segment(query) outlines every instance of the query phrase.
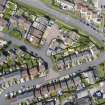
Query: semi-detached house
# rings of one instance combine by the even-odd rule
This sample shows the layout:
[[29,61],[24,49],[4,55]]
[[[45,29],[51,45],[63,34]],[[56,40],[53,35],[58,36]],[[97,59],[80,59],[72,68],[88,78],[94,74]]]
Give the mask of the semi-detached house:
[[74,4],[73,3],[66,0],[54,0],[55,2],[56,3],[60,5],[61,9],[66,10],[73,10],[74,8]]

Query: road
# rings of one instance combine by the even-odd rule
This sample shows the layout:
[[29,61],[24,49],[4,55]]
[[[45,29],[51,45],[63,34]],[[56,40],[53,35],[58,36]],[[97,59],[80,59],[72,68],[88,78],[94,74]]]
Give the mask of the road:
[[[103,41],[104,40],[105,42],[105,39],[104,34],[100,33],[101,34],[97,33],[98,32],[94,30],[90,27],[81,22],[80,21],[69,16],[59,12],[53,9],[52,9],[43,3],[42,4],[41,0],[21,0],[20,2],[31,6],[35,8],[39,9],[49,14],[49,16],[51,16],[55,18],[56,19],[58,19],[62,21],[68,25],[72,26],[71,25],[78,27],[83,30],[90,34],[92,36],[101,41]],[[20,0],[16,0],[18,1]]]
[[[59,19],[65,23],[69,25],[71,25],[71,24],[75,26],[80,28],[88,33],[92,36],[96,38],[98,40],[102,42],[105,41],[105,38],[103,34],[99,34],[95,31],[93,30],[89,27],[82,23],[78,20],[74,19],[71,17],[65,15],[48,7],[42,3],[38,0],[22,0],[21,2],[25,3],[26,4],[30,5],[34,7],[42,10],[46,12],[53,17]],[[47,46],[46,44],[43,48],[39,49],[36,49],[30,46],[31,45],[26,45],[25,43],[14,38],[9,36],[10,35],[6,34],[0,32],[0,37],[1,37],[7,40],[11,40],[13,44],[20,45],[18,46],[24,45],[26,46],[28,50],[35,52],[33,53],[38,53],[38,55],[42,57],[42,58],[48,62],[49,68],[50,69],[51,69],[53,65],[52,66],[52,62],[50,58],[46,56]],[[28,81],[28,82],[17,85],[12,86],[14,87],[9,87],[8,89],[4,90],[3,94],[1,94],[0,99],[0,103],[1,101],[0,105],[9,105],[9,104],[5,99],[4,97],[5,93],[9,92],[10,91],[15,91],[19,90],[21,86],[25,85],[26,86],[31,86],[37,84],[45,83],[47,82],[47,78],[46,77],[42,77],[44,78],[41,78],[37,80]],[[59,75],[62,76],[66,74],[70,74],[74,72],[78,72],[78,70],[84,71],[85,70],[90,66],[94,66],[99,64],[103,62],[104,60],[105,62],[105,52],[104,52],[100,55],[99,59],[95,60],[96,61],[89,62],[85,64],[84,64],[71,68],[71,70],[67,71],[59,72]],[[55,78],[57,78],[56,75]]]
[[[0,33],[0,37],[4,39],[9,41],[10,40],[11,40],[13,44],[18,45],[18,46],[25,45],[29,51],[33,51],[34,53],[38,53],[38,55],[42,57],[42,58],[48,62],[49,68],[49,69],[52,68],[52,63],[50,59],[50,58],[47,57],[45,53],[46,52],[46,48],[47,46],[45,47],[40,49],[36,49],[32,47],[29,45],[27,45],[23,42],[12,37],[7,34],[5,34],[1,32]],[[85,64],[79,65],[75,67],[71,68],[71,70],[67,71],[63,71],[59,72],[59,77],[58,75],[52,78],[52,79],[57,78],[63,76],[67,74],[70,74],[74,72],[78,72],[78,70],[81,70],[81,72],[85,70],[90,66],[94,66],[99,64],[103,62],[105,59],[105,52],[103,52],[97,60],[90,62],[89,62]],[[48,78],[46,77],[42,77],[44,78],[41,78],[37,80],[28,81],[28,82],[17,85],[15,85],[11,87],[10,87],[4,91],[2,95],[0,97],[0,102],[3,102],[2,103],[2,104],[0,103],[0,104],[1,105],[10,105],[6,103],[10,103],[6,101],[4,95],[9,92],[14,91],[16,91],[20,89],[23,85],[28,86],[32,86],[36,84],[48,83],[47,82]]]

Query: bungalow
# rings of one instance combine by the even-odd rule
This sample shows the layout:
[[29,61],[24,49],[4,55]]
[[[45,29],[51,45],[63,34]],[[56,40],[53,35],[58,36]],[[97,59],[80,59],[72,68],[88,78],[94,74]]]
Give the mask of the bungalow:
[[55,2],[56,3],[60,5],[61,9],[66,10],[74,10],[74,4],[73,3],[66,0],[54,0]]

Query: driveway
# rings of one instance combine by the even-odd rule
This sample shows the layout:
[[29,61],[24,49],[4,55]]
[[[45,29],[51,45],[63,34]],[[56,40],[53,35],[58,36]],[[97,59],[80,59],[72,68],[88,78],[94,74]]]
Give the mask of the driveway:
[[[101,42],[105,41],[105,37],[104,34],[100,33],[96,33],[98,32],[92,29],[92,28],[81,22],[77,19],[75,19],[69,16],[59,12],[53,9],[52,9],[43,3],[42,4],[41,0],[21,0],[20,2],[31,6],[35,8],[39,9],[47,13],[49,14],[47,15],[54,17],[56,19],[58,19],[62,21],[68,25],[72,26],[71,25],[78,27],[84,31],[85,31],[91,35],[89,36],[92,36],[98,40],[103,41]],[[16,0],[18,1],[20,0]]]
[[[48,7],[44,4],[39,1],[41,0],[24,0],[20,1],[22,2],[29,5],[42,10],[46,12],[53,17],[59,19],[69,25],[71,25],[71,24],[75,26],[80,28],[88,33],[92,36],[96,38],[98,40],[103,42],[104,40],[105,42],[105,39],[104,34],[100,34],[95,31],[89,27],[82,23],[78,20],[74,19],[71,17],[69,17],[63,14]],[[50,58],[46,56],[46,51],[48,47],[47,43],[44,47],[43,47],[40,49],[36,49],[30,46],[25,44],[25,43],[14,38],[9,36],[10,35],[6,34],[0,32],[0,37],[1,37],[7,40],[11,40],[13,44],[15,44],[19,46],[24,45],[26,46],[28,50],[35,52],[33,53],[38,53],[38,55],[42,57],[45,61],[47,61],[49,66],[49,70],[52,70],[53,66],[52,62]],[[94,66],[99,64],[105,61],[105,52],[103,52],[100,57],[96,60],[91,62],[89,62],[85,64],[79,65],[73,68],[70,69],[72,70],[67,71],[63,71],[58,74],[54,77],[53,78],[53,79],[66,74],[70,74],[74,72],[81,72],[85,70],[90,66]],[[3,94],[0,97],[0,105],[9,105],[9,102],[6,101],[4,97],[5,93],[6,93],[10,91],[16,91],[20,89],[22,85],[29,86],[35,85],[37,84],[44,83],[48,82],[46,77],[42,77],[44,78],[40,78],[37,80],[28,81],[28,82],[17,85],[15,85],[11,87],[7,88],[9,89],[4,90]],[[105,44],[104,42],[103,44]],[[50,79],[52,79],[51,77]]]

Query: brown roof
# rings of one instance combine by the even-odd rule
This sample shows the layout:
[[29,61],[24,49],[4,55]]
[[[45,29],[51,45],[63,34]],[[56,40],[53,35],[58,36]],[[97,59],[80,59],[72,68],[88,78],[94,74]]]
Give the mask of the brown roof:
[[1,26],[5,27],[7,23],[3,18],[0,18],[0,26]]
[[14,27],[18,27],[20,31],[27,31],[29,28],[31,24],[32,23],[25,18],[23,17],[16,18],[14,15],[11,19],[12,26],[13,25],[17,25]]
[[43,35],[43,31],[42,33],[41,31],[34,28],[31,28],[31,35],[40,39]]
[[33,36],[33,39],[32,44],[39,44],[40,43],[40,39],[36,37]]
[[30,68],[30,73],[31,77],[34,77],[38,75],[38,71],[36,67],[35,67],[31,69]]
[[27,71],[25,70],[23,70],[21,76],[22,74],[22,78],[24,78],[28,77]]

